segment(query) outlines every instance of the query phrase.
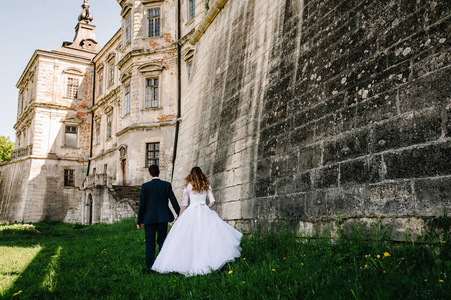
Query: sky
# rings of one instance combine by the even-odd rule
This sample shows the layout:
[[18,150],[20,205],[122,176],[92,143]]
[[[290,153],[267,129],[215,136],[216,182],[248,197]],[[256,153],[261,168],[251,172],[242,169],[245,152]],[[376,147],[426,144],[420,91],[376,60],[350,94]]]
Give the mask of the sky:
[[[73,41],[79,14],[81,13],[83,0],[0,0],[1,7],[0,14],[0,136],[8,136],[14,143],[15,137],[15,132],[13,128],[17,118],[17,107],[18,91],[16,84],[36,49],[47,50],[54,50],[62,45],[62,41]],[[96,35],[101,48],[112,37],[120,27],[120,6],[116,0],[89,0],[90,11],[94,18],[93,23],[96,27]]]

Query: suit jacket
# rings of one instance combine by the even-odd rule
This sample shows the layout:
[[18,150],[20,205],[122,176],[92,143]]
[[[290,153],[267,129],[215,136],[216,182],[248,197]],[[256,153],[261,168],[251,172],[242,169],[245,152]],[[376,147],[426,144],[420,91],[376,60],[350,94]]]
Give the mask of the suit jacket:
[[168,205],[168,198],[171,202],[172,206],[177,214],[179,214],[180,210],[177,200],[172,190],[171,183],[156,178],[143,184],[141,188],[140,201],[138,211],[138,224],[165,223],[174,221],[174,217]]

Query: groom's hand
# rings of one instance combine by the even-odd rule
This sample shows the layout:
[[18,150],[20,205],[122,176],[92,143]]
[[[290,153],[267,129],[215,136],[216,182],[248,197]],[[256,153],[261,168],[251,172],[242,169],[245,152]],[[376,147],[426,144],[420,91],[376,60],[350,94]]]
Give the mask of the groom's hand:
[[139,224],[137,224],[137,229],[140,230],[141,230],[141,225]]

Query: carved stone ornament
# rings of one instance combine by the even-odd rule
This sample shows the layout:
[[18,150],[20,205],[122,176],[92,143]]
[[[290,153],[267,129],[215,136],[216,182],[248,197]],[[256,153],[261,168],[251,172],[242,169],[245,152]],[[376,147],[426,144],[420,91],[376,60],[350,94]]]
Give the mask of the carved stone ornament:
[[93,17],[89,10],[90,4],[89,6],[88,0],[84,0],[84,2],[82,5],[83,10],[80,15],[78,19],[80,22],[83,21],[89,24],[93,19]]
[[79,76],[83,76],[84,72],[79,69],[75,68],[68,68],[63,71],[63,74],[67,74]]
[[109,114],[113,109],[113,106],[109,105],[104,108],[104,112],[105,114]]
[[165,67],[165,66],[160,64],[154,63],[146,63],[138,68],[139,71],[143,74],[150,74],[148,73],[160,74],[163,70]]
[[94,119],[97,123],[101,118],[101,114],[96,114],[94,118]]
[[122,74],[121,75],[119,79],[122,83],[126,81],[130,78],[131,78],[131,72],[129,71],[130,72],[125,72]]
[[61,121],[62,123],[69,124],[75,124],[79,125],[84,122],[80,119],[73,117],[69,117]]
[[127,145],[120,145],[118,148],[118,149],[120,156],[120,160],[124,160],[127,159],[127,147],[128,149]]

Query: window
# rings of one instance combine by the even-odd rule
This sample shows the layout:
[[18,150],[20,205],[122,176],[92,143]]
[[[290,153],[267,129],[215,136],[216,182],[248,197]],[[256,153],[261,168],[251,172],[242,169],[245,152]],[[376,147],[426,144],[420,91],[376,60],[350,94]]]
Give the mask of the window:
[[111,138],[112,132],[112,114],[109,114],[107,117],[107,139]]
[[76,98],[78,97],[79,79],[71,77],[68,77],[67,82],[67,87],[66,96],[70,98]]
[[72,147],[76,148],[77,146],[77,127],[75,126],[67,126],[66,124],[65,129],[65,144],[64,142],[65,147]]
[[96,145],[100,144],[100,121],[99,121],[97,122],[96,123],[96,140],[95,138]]
[[160,143],[158,142],[156,143],[147,143],[146,146],[146,167],[148,167],[151,165],[156,164],[154,165],[159,165],[160,149]]
[[99,95],[102,94],[103,90],[103,70],[99,72],[97,76],[98,76],[98,87],[97,92],[98,90],[97,94]]
[[95,176],[96,174],[96,168],[93,168],[92,175]]
[[109,63],[108,70],[108,86],[109,86],[113,85],[114,81],[114,65],[112,62],[110,65]]
[[132,18],[128,17],[125,22],[125,43],[128,44],[131,42],[131,19]]
[[189,15],[188,19],[191,20],[195,17],[195,0],[189,0]]
[[160,8],[151,8],[153,9],[148,9],[148,37],[155,37],[160,36]]
[[158,79],[154,78],[155,79],[147,79],[146,82],[146,90],[145,107],[148,108],[157,108],[159,105],[159,90],[158,83],[159,85]]
[[75,181],[74,170],[70,169],[65,169],[64,172],[64,186],[70,186],[74,187],[75,185]]
[[108,164],[104,164],[104,174],[107,174],[108,166]]
[[130,113],[130,85],[127,85],[125,88],[124,108],[124,115],[126,115]]
[[189,63],[188,66],[188,78],[190,78],[192,73],[192,63]]

